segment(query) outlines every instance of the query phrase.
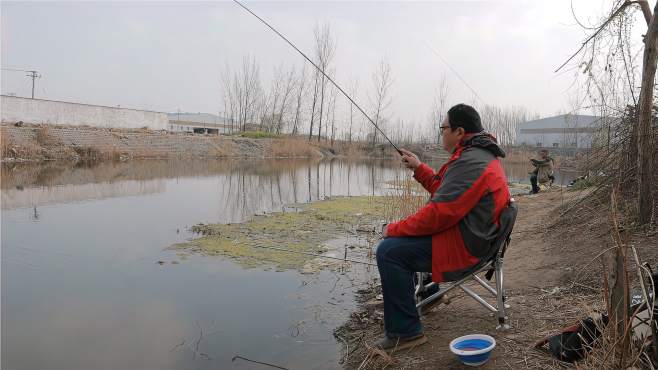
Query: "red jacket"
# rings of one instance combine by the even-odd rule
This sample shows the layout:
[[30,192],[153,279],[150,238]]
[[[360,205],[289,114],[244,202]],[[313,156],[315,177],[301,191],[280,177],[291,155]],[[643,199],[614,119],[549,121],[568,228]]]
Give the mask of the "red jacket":
[[487,134],[476,134],[466,138],[457,146],[448,162],[436,173],[426,164],[421,164],[414,173],[414,177],[431,195],[430,201],[414,214],[398,222],[387,225],[387,234],[391,237],[416,236],[432,236],[432,279],[437,282],[457,280],[465,275],[487,255],[492,242],[495,238],[498,230],[500,212],[510,201],[510,193],[504,171],[497,157],[504,157],[505,153],[497,144],[495,138]]

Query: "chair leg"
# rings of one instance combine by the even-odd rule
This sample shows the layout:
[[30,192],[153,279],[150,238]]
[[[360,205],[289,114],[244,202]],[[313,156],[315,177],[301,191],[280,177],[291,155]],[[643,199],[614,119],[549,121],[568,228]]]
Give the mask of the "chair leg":
[[495,329],[509,329],[510,325],[505,321],[507,320],[506,311],[505,294],[503,276],[503,262],[502,258],[498,258],[495,263],[495,271],[496,291],[497,305],[498,325]]
[[425,286],[423,282],[424,278],[424,273],[420,272],[416,272],[416,278],[417,280],[414,294],[417,299],[420,293],[425,291]]

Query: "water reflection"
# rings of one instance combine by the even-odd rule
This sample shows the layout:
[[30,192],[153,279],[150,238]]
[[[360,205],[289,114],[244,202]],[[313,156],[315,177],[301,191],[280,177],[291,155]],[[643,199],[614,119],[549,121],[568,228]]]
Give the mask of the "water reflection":
[[131,196],[138,196],[159,193],[165,191],[165,182],[161,180],[149,180],[147,181],[125,181],[109,183],[94,183],[70,185],[46,186],[27,188],[20,186],[13,188],[2,190],[2,209],[12,209],[17,208],[32,207],[36,210],[37,207],[46,205],[104,199],[109,198]]
[[[224,217],[221,221],[232,222],[241,220],[257,211],[278,210],[285,204],[311,201],[334,195],[373,194],[381,193],[383,179],[393,176],[404,177],[409,175],[396,161],[386,160],[352,161],[333,159],[325,161],[300,159],[274,160],[176,161],[107,162],[91,165],[70,166],[62,163],[22,164],[2,165],[2,210],[118,197],[146,195],[165,192],[167,187],[168,179],[195,178],[215,178],[217,182],[216,191],[220,193],[220,202],[226,206],[223,214],[237,217]],[[528,183],[530,166],[523,163],[511,163],[502,161],[509,181]],[[556,172],[556,185],[566,185],[574,178],[575,174],[558,170]],[[190,189],[189,197],[213,197],[208,192],[200,193]],[[432,167],[439,168],[442,162],[431,162]]]
[[60,164],[2,166],[2,210],[132,196],[144,196],[167,192],[170,187],[176,194],[176,202],[186,203],[202,201],[214,203],[218,211],[215,218],[204,222],[238,222],[256,213],[282,210],[285,205],[312,201],[338,195],[380,194],[387,189],[383,179],[390,179],[403,171],[397,163],[389,161],[347,161],[334,159],[325,161],[301,160],[256,160],[171,162],[167,161],[143,161],[127,163],[102,163],[95,166],[65,167]]

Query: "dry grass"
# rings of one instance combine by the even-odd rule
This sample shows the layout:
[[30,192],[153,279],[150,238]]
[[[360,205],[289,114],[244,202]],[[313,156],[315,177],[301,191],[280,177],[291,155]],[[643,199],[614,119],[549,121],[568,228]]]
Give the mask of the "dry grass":
[[336,155],[344,156],[353,158],[366,157],[368,150],[372,148],[368,143],[360,142],[355,141],[351,142],[336,140],[332,146],[330,141],[323,140],[319,142],[315,141],[311,141],[316,145],[324,150],[332,153]]
[[530,158],[534,158],[538,155],[536,150],[530,150],[514,148],[505,148],[506,155],[505,160],[511,163],[524,163],[524,164],[528,163]]
[[[648,292],[655,292],[654,283],[651,277],[651,271],[642,266],[637,251],[630,241],[629,225],[631,227],[632,211],[622,207],[621,213],[617,201],[618,190],[614,189],[611,194],[609,217],[613,247],[596,256],[601,258],[608,257],[602,261],[602,287],[603,295],[602,300],[605,310],[610,316],[610,325],[598,328],[604,334],[593,347],[590,354],[582,363],[582,369],[610,369],[642,367],[651,369],[658,359],[652,357],[652,353],[650,349],[651,339],[633,341],[633,321],[641,311],[641,306],[633,310],[630,306],[630,293],[633,284],[641,286],[641,294],[645,302],[651,302]],[[649,321],[653,326],[653,310],[648,310],[651,314]],[[633,270],[637,275],[633,280]],[[612,271],[615,265],[618,271]]]
[[37,143],[43,146],[51,146],[57,144],[57,140],[53,137],[50,126],[43,125],[35,130],[35,134],[34,138]]
[[14,141],[11,136],[7,131],[3,130],[0,139],[1,144],[2,159],[8,158],[17,159],[25,159],[29,160],[42,159],[43,155],[42,147],[33,140],[31,140],[27,143]]
[[165,152],[159,151],[149,146],[143,146],[136,148],[130,153],[131,157],[139,159],[149,159],[168,158],[169,154]]
[[79,156],[80,160],[87,161],[99,160],[104,159],[103,153],[95,147],[88,146],[84,147],[74,147],[75,152]]
[[427,191],[413,178],[400,178],[396,176],[394,180],[390,182],[391,188],[390,192],[385,197],[385,208],[384,217],[389,221],[393,221],[402,219],[414,213],[426,204],[428,199]]
[[291,158],[298,157],[321,157],[322,155],[315,145],[304,139],[296,137],[286,137],[279,139],[273,139],[270,143],[269,149],[266,156],[273,157]]
[[233,141],[224,138],[220,138],[215,141],[214,150],[214,155],[217,157],[229,157],[233,155],[237,151],[237,147]]
[[1,132],[0,137],[0,149],[2,154],[2,158],[6,158],[13,157],[15,154],[13,149],[14,145],[13,141],[11,139],[7,134]]

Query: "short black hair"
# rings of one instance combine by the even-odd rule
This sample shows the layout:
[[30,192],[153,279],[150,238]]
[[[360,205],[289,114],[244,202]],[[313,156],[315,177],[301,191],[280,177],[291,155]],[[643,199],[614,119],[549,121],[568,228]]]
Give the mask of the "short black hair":
[[449,109],[448,114],[448,118],[449,124],[452,130],[462,127],[466,133],[476,133],[483,130],[480,117],[477,111],[471,106],[464,104],[457,104]]

